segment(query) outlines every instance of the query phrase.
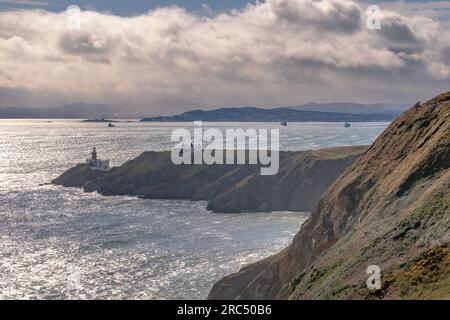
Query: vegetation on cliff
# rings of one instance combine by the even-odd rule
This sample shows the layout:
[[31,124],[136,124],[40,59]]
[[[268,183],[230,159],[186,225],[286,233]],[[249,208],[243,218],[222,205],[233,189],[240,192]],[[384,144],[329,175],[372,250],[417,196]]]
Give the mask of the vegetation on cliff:
[[[450,210],[449,206],[450,180],[450,93],[446,93],[407,111],[392,123],[363,156],[353,163],[328,189],[289,247],[277,254],[248,267],[217,282],[210,293],[209,299],[311,299],[450,298],[449,282],[450,274],[448,259],[448,245],[450,241]],[[366,268],[370,265],[380,266],[382,273],[382,289],[373,291],[366,288]]]
[[310,211],[317,203],[325,189],[368,147],[341,147],[312,151],[290,152],[280,152],[280,169],[277,175],[261,177],[259,165],[176,165],[172,163],[169,152],[146,152],[105,174],[93,172],[83,164],[71,169],[51,182],[69,187],[81,187],[88,192],[96,191],[104,195],[129,195],[155,199],[171,199],[204,200],[209,202],[208,209],[216,212],[271,211],[279,210],[298,211]]

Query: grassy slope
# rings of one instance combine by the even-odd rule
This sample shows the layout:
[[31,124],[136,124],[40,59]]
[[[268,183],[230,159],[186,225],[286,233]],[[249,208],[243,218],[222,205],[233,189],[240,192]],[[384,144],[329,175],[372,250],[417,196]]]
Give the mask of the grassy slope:
[[97,191],[104,195],[136,195],[144,198],[167,199],[209,200],[208,209],[217,212],[268,211],[276,210],[309,211],[317,202],[323,192],[367,147],[366,146],[333,148],[313,151],[285,152],[280,152],[280,170],[278,174],[271,176],[261,176],[259,165],[173,165],[170,152],[146,152],[117,168],[113,168],[109,174],[92,177],[86,174],[83,166],[71,169],[56,179],[54,183],[70,186],[81,186],[88,192]]
[[[343,235],[327,252],[314,262],[313,271],[307,271],[302,280],[290,292],[290,298],[296,299],[307,298],[332,299],[353,298],[450,298],[449,278],[448,245],[450,234],[450,152],[450,102],[450,95],[446,94],[433,100],[419,110],[413,110],[394,124],[389,133],[405,137],[385,148],[389,143],[387,135],[379,149],[371,148],[376,161],[367,161],[364,170],[359,172],[354,186],[361,191],[358,199],[350,205],[360,222],[350,223],[343,228]],[[365,268],[372,264],[380,265],[383,275],[383,289],[376,292],[366,290],[365,282],[368,276],[365,272]],[[429,255],[437,252],[441,252],[439,261],[430,262]],[[383,168],[390,168],[390,174],[383,173]],[[342,200],[348,200],[341,192],[340,196]],[[393,161],[386,159],[392,155]]]
[[[216,283],[210,293],[210,299],[268,299],[272,298],[311,299],[392,298],[413,297],[420,285],[424,291],[419,298],[450,298],[448,283],[449,273],[447,258],[443,258],[429,275],[423,277],[423,283],[408,274],[406,266],[449,243],[450,212],[448,204],[450,177],[450,92],[435,98],[417,108],[410,109],[392,123],[367,151],[335,181],[325,193],[318,205],[288,248],[270,258],[247,267],[235,274],[229,276]],[[370,265],[377,265],[381,267],[385,290],[376,295],[365,292],[367,275],[366,268]],[[230,287],[239,288],[233,291]]]

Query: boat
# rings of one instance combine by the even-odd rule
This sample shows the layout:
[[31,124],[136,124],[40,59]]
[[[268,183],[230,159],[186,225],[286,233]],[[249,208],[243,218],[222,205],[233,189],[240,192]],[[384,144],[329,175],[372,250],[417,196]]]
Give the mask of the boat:
[[352,127],[351,126],[351,124],[347,122],[344,124],[345,129],[346,128]]
[[279,124],[282,126],[287,126],[287,122],[285,121],[284,121]]
[[112,123],[108,123],[108,127],[115,127]]

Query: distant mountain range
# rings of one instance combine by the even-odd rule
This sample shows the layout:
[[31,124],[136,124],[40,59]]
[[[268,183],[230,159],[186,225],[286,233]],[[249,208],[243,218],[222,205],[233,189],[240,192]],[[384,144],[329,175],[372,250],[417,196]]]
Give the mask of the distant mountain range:
[[49,108],[32,108],[10,107],[0,107],[0,118],[12,119],[17,118],[33,118],[31,119],[42,118],[77,119],[100,118],[107,118],[128,119],[132,118],[139,119],[145,116],[156,116],[160,114],[160,110],[164,110],[164,114],[176,114],[188,110],[196,108],[204,108],[208,106],[174,98],[164,98],[145,105],[141,104],[96,104],[80,102]]
[[316,111],[307,111],[290,108],[282,108],[266,109],[250,107],[235,108],[223,108],[212,110],[196,110],[187,112],[174,116],[164,116],[148,118],[144,118],[140,121],[149,122],[171,122],[194,121],[208,121],[212,122],[219,121],[242,122],[282,122],[286,121],[297,122],[313,121],[320,122],[343,122],[347,121],[356,122],[383,121],[391,121],[397,117],[401,112],[386,112],[369,114],[363,113],[324,112]]
[[[249,107],[233,107],[210,110],[210,106],[173,98],[164,98],[145,105],[141,104],[95,104],[79,102],[56,107],[42,108],[0,107],[0,118],[12,119],[17,118],[56,118],[65,119],[109,118],[111,119],[144,118],[143,121],[191,121],[195,120],[214,121],[390,121],[407,109],[408,105],[390,104],[368,104],[370,105],[351,103],[328,103],[322,104],[312,103],[296,106],[271,108],[273,109]],[[182,113],[184,110],[195,110]],[[163,112],[165,116],[159,116]]]
[[303,105],[298,106],[288,107],[293,109],[307,111],[334,112],[343,113],[366,114],[393,113],[397,115],[401,113],[405,110],[412,105],[404,104],[380,103],[372,104],[363,104],[347,102],[339,102],[335,103],[310,103]]

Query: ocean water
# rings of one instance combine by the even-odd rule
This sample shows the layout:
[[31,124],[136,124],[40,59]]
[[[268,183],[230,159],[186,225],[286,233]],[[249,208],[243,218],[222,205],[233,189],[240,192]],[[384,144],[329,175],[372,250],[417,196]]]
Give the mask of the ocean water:
[[[94,193],[83,193],[80,189],[51,186],[48,182],[72,166],[88,157],[92,147],[96,146],[100,157],[111,161],[113,166],[117,166],[147,150],[171,150],[170,134],[176,127],[192,128],[191,124],[169,123],[148,123],[120,122],[113,128],[107,128],[105,123],[84,123],[74,120],[0,120],[0,299],[22,298],[27,299],[204,299],[215,281],[245,265],[277,252],[288,244],[307,217],[307,213],[277,212],[272,213],[216,214],[205,211],[206,202],[155,200],[144,200],[131,197],[104,197]],[[370,144],[386,127],[388,123],[354,123],[351,128],[344,128],[342,123],[291,123],[281,129],[277,123],[206,123],[203,127],[217,127],[222,130],[229,127],[248,128],[280,128],[281,150],[300,150],[347,145]]]

